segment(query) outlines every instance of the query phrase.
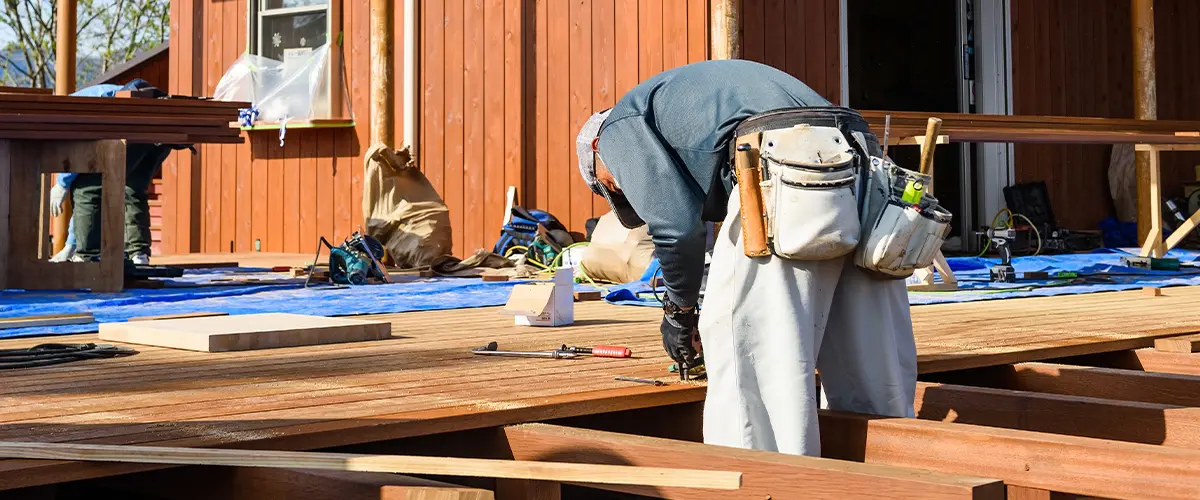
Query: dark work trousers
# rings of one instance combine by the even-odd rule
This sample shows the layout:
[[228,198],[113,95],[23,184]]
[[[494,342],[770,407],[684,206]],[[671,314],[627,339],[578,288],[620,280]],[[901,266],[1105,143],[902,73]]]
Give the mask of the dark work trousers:
[[[147,191],[165,159],[169,154],[172,148],[150,144],[129,144],[126,153],[126,173],[124,218],[125,222],[124,248],[127,256],[143,253],[149,256],[151,243],[150,220]],[[101,174],[79,174],[72,183],[73,219],[75,226],[77,245],[76,254],[86,259],[99,257],[101,242],[100,220],[101,214]]]

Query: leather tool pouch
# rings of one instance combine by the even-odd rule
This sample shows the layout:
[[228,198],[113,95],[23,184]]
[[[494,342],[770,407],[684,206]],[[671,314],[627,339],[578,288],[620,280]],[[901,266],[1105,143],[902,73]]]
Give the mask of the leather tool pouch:
[[783,109],[755,115],[741,123],[734,133],[739,139],[750,134],[760,134],[758,158],[761,171],[761,199],[765,212],[767,240],[773,255],[794,260],[827,260],[846,256],[856,249],[862,234],[857,201],[861,174],[867,171],[866,151],[853,134],[870,133],[866,123],[856,111],[840,107],[806,107]]
[[863,239],[855,254],[855,262],[858,267],[888,278],[903,279],[912,275],[915,270],[931,266],[950,229],[951,214],[940,206],[936,198],[923,192],[923,186],[930,184],[930,176],[899,167],[884,158],[871,157],[870,172],[866,180],[862,211]]
[[764,173],[761,185],[766,217],[768,240],[775,255],[791,260],[826,260],[842,257],[854,251],[861,233],[855,193],[857,182],[855,155],[846,137],[835,127],[817,127],[804,124],[790,128],[767,131],[762,134],[761,163]]
[[[884,159],[878,140],[860,114],[846,107],[807,107],[777,110],[753,116],[740,124],[733,135],[738,138],[751,134],[761,134],[760,146],[761,190],[769,249],[777,256],[799,260],[819,260],[837,258],[853,253],[856,266],[883,279],[905,279],[918,269],[930,266],[950,230],[951,214],[939,205],[935,197],[919,189],[930,182],[929,176],[899,167]],[[736,140],[731,142],[731,158],[735,153]]]

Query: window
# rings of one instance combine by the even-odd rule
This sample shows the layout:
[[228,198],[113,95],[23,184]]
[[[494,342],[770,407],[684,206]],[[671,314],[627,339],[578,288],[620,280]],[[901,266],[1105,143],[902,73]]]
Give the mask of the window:
[[257,0],[258,10],[256,22],[257,34],[254,38],[256,45],[255,52],[259,55],[279,61],[285,61],[286,54],[318,47],[328,42],[330,30],[330,6],[328,0]]
[[[283,63],[283,78],[290,72],[289,64],[296,65],[303,63],[312,51],[335,40],[340,31],[340,0],[250,0],[248,25],[249,43],[248,52]],[[313,98],[312,118],[335,118],[341,116],[340,95],[340,82],[333,79],[332,75],[340,75],[340,48],[333,42],[322,79],[326,82]]]

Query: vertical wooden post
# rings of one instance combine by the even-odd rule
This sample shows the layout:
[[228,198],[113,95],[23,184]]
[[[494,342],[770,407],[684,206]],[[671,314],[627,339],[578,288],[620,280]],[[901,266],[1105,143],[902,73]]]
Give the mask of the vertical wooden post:
[[[75,90],[76,73],[77,25],[77,0],[56,0],[56,20],[55,91],[55,95],[68,95]],[[53,242],[53,253],[57,253],[65,246],[72,210],[70,202],[64,202],[63,211],[59,216],[53,218],[52,228]]]
[[710,27],[710,58],[714,60],[727,59],[736,59],[740,57],[740,25],[738,0],[711,0]]
[[372,145],[382,144],[390,148],[394,147],[394,131],[392,86],[393,82],[393,49],[394,43],[393,0],[370,0],[370,13],[371,45],[370,49],[371,67],[371,116],[370,141]]
[[[1154,0],[1132,0],[1133,47],[1134,57],[1134,85],[1135,119],[1157,120],[1156,78],[1154,12]],[[1151,176],[1150,153],[1137,151],[1136,156],[1138,231],[1143,238],[1149,233],[1148,229],[1161,224],[1159,220],[1154,220],[1152,215],[1159,207],[1151,207]],[[1144,238],[1138,243],[1145,244]]]
[[77,0],[56,0],[57,18],[55,67],[56,82],[55,87],[55,95],[67,95],[75,91],[76,69],[76,53],[77,43],[76,34],[77,18],[76,14],[77,8]]

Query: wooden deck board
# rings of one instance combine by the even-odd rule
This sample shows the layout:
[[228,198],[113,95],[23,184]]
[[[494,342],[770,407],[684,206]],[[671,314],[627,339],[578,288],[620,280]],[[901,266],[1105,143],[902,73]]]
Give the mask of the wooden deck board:
[[[612,380],[622,376],[678,381],[665,370],[670,362],[661,351],[658,309],[577,303],[575,326],[561,328],[516,327],[495,308],[375,315],[393,322],[393,338],[380,341],[226,353],[203,353],[139,346],[140,354],[124,359],[90,361],[9,372],[0,386],[0,439],[70,442],[256,447],[307,449],[664,404],[703,400],[703,385],[693,383],[654,387]],[[1048,298],[1024,299],[913,307],[913,320],[923,373],[1151,346],[1155,337],[1200,332],[1200,312],[1187,306],[1200,297],[1200,288],[1170,288],[1160,297],[1146,297],[1137,291]],[[105,466],[9,460],[0,462],[0,489],[128,471],[139,466]],[[634,359],[587,358],[567,360],[480,357],[470,354],[470,349],[494,340],[505,350],[549,350],[561,345],[621,344],[633,349]],[[28,347],[45,339],[0,340],[0,348]],[[95,334],[54,337],[56,342],[96,342]]]

